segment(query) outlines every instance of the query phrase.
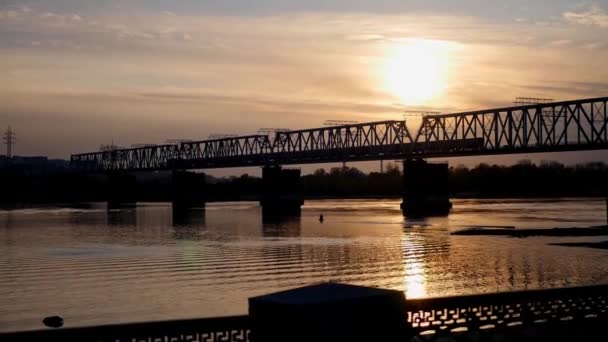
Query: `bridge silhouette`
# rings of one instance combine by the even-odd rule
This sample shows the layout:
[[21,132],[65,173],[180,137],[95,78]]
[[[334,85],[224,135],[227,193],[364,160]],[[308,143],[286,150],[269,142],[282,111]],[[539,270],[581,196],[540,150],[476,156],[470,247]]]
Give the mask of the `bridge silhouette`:
[[450,114],[424,116],[416,133],[412,135],[404,121],[384,121],[278,132],[273,135],[252,135],[105,151],[71,155],[71,162],[73,166],[86,171],[123,171],[197,169],[358,161],[392,159],[427,158],[503,154],[608,149],[608,122],[607,107],[608,97],[490,109]]
[[303,201],[288,194],[290,188],[295,188],[299,174],[295,175],[289,170],[279,170],[282,165],[399,159],[404,159],[404,169],[408,169],[404,177],[405,192],[402,207],[405,211],[406,198],[410,198],[410,207],[418,209],[432,207],[450,208],[447,187],[447,165],[432,165],[423,161],[429,158],[546,152],[578,151],[608,149],[608,97],[594,98],[516,106],[458,113],[423,116],[418,130],[412,135],[404,121],[385,121],[276,132],[272,135],[248,135],[198,141],[76,154],[71,156],[71,166],[85,172],[103,172],[114,175],[116,188],[123,188],[129,181],[115,175],[137,171],[173,170],[177,177],[174,181],[183,197],[193,196],[189,184],[197,181],[195,176],[185,174],[184,170],[258,166],[264,167],[263,177],[270,192],[263,202],[268,206],[299,206]]

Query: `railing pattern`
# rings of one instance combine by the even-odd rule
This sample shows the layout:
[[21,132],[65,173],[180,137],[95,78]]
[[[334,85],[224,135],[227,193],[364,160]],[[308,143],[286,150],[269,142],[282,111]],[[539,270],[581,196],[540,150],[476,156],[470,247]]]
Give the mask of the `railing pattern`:
[[258,135],[231,137],[192,142],[72,155],[71,160],[74,166],[86,171],[114,171],[157,170],[234,167],[241,166],[262,166],[272,164],[298,164],[407,158],[418,157],[423,158],[494,154],[568,151],[602,149],[608,149],[608,97],[501,108],[453,114],[424,116],[416,135],[412,136],[404,121],[386,121],[280,132],[276,132],[274,136]]
[[[608,322],[608,284],[584,287],[526,291],[439,298],[415,299],[406,301],[406,309],[404,341],[416,340],[416,336],[424,336],[424,341],[435,341],[447,336],[460,336],[468,340],[479,340],[479,334],[520,341],[522,337],[531,335],[535,338],[544,337],[561,340],[566,337],[572,340],[580,340],[581,334],[590,334],[595,331],[602,331]],[[248,316],[230,317],[128,324],[94,327],[34,331],[0,334],[0,340],[5,341],[55,340],[68,341],[111,341],[115,342],[158,341],[249,341],[250,331]]]
[[250,330],[248,316],[234,316],[227,317],[155,322],[139,323],[78,328],[30,331],[0,334],[0,340],[8,342],[13,341],[55,341],[78,342],[211,342],[245,342],[249,341]]
[[523,328],[534,330],[540,335],[552,335],[551,329],[557,329],[561,325],[569,325],[569,329],[575,332],[575,327],[585,326],[589,328],[608,323],[608,285],[586,287],[501,293],[480,295],[414,300],[408,300],[408,325],[412,335],[425,335],[438,337],[444,335],[483,331],[511,335],[521,333]]

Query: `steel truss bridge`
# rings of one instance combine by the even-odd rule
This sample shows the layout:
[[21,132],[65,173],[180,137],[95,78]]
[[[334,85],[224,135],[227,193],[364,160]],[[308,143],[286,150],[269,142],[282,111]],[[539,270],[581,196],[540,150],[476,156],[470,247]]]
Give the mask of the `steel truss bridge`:
[[85,171],[90,172],[196,169],[357,161],[392,159],[425,158],[544,152],[574,151],[608,149],[608,118],[607,107],[608,97],[596,98],[518,106],[449,114],[424,116],[416,133],[411,134],[404,121],[386,121],[277,132],[273,135],[252,135],[115,150],[71,155],[72,165]]

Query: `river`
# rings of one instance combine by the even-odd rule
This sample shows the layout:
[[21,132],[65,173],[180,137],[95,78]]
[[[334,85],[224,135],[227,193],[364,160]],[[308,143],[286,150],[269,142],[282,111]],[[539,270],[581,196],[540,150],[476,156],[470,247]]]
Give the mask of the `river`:
[[[473,226],[512,226],[520,228],[582,227],[606,224],[605,201],[598,199],[455,199],[453,212],[447,217],[411,219],[402,217],[398,200],[322,200],[306,201],[300,218],[267,220],[256,203],[208,203],[205,211],[196,210],[174,217],[169,203],[143,203],[132,209],[109,211],[101,204],[85,208],[46,208],[0,211],[0,332],[43,328],[41,321],[45,316],[58,315],[64,318],[66,326],[76,326],[242,314],[247,313],[247,297],[325,281],[333,281],[403,290],[408,298],[442,296],[604,283],[608,282],[608,250],[548,245],[553,242],[601,241],[606,237],[548,237],[514,238],[494,236],[452,236],[449,232]],[[319,223],[320,213],[326,219]]]

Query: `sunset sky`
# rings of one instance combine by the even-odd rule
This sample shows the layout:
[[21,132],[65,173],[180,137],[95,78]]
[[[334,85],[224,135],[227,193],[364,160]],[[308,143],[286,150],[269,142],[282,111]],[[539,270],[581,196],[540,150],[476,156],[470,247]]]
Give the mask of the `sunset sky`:
[[136,143],[160,143],[169,138],[205,139],[211,133],[249,134],[261,127],[299,128],[321,126],[326,119],[368,121],[400,118],[404,109],[422,109],[445,112],[509,105],[518,96],[548,97],[560,100],[608,95],[608,1],[582,2],[560,0],[516,1],[477,0],[459,1],[424,0],[328,1],[313,0],[171,1],[154,0],[106,1],[79,0],[15,1],[0,1],[0,128],[11,125],[18,135],[17,154],[68,158],[71,153],[96,151],[100,144],[114,142],[124,147]]

